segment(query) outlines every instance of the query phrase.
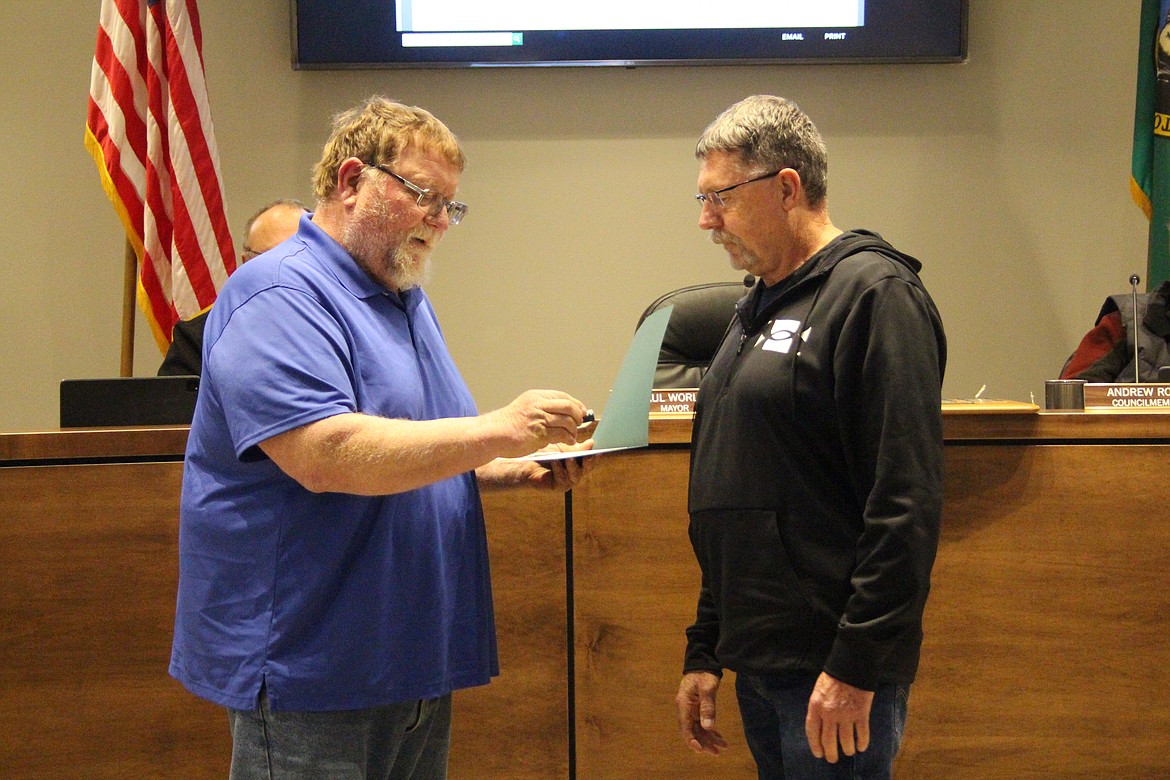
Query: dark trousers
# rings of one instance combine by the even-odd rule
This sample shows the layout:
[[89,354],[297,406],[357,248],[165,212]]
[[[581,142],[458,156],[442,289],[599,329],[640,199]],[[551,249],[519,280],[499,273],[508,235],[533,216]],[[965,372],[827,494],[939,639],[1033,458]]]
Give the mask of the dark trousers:
[[446,780],[451,718],[451,696],[360,710],[320,712],[272,711],[267,698],[262,692],[258,711],[228,710],[233,744],[230,780]]
[[840,754],[836,765],[812,755],[805,731],[805,721],[809,702],[818,674],[810,673],[780,677],[737,675],[736,690],[747,742],[757,765],[759,780],[891,780],[893,763],[901,743],[907,714],[909,686],[881,686],[875,693],[870,715],[870,742],[867,750],[851,757]]

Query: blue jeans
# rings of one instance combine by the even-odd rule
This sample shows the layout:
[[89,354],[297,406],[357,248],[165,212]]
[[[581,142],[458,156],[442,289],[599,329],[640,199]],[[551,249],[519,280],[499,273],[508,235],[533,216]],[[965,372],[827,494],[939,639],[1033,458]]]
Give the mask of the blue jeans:
[[805,722],[809,701],[819,673],[802,673],[779,676],[736,675],[736,692],[747,742],[757,766],[759,780],[889,780],[892,776],[892,764],[901,744],[907,713],[909,686],[881,686],[875,693],[870,715],[870,742],[867,750],[850,757],[840,753],[836,765],[813,756],[805,732]]
[[451,696],[351,711],[309,712],[272,711],[262,690],[258,711],[228,710],[233,742],[230,780],[446,780],[451,718]]

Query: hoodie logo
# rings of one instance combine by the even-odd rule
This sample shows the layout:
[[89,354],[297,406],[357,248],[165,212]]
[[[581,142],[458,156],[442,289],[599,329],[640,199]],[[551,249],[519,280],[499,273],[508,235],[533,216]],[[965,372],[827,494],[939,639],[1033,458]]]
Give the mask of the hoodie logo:
[[770,333],[760,335],[755,345],[764,350],[785,354],[790,352],[794,344],[799,341],[807,342],[811,333],[811,326],[802,332],[797,331],[801,325],[800,321],[785,319],[778,319],[771,322]]

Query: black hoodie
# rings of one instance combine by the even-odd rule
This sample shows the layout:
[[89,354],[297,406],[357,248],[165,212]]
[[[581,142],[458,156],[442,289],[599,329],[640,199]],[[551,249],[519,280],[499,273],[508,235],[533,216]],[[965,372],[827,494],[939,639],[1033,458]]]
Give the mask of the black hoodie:
[[685,670],[758,674],[822,670],[842,681],[869,691],[884,683],[908,684],[915,676],[922,636],[921,621],[938,540],[942,487],[941,381],[945,365],[945,338],[939,314],[917,275],[921,263],[893,248],[873,232],[853,231],[838,236],[783,282],[785,288],[758,313],[752,313],[762,282],[737,303],[737,314],[701,384],[693,432],[689,495],[690,537],[703,574],[696,621],[689,629]]

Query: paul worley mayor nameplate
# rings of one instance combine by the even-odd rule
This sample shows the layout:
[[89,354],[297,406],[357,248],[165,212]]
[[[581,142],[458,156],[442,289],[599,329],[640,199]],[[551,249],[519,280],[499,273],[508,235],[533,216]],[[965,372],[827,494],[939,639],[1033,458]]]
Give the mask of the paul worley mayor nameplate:
[[677,389],[652,389],[650,408],[650,415],[693,415],[698,392],[697,388],[681,388]]

